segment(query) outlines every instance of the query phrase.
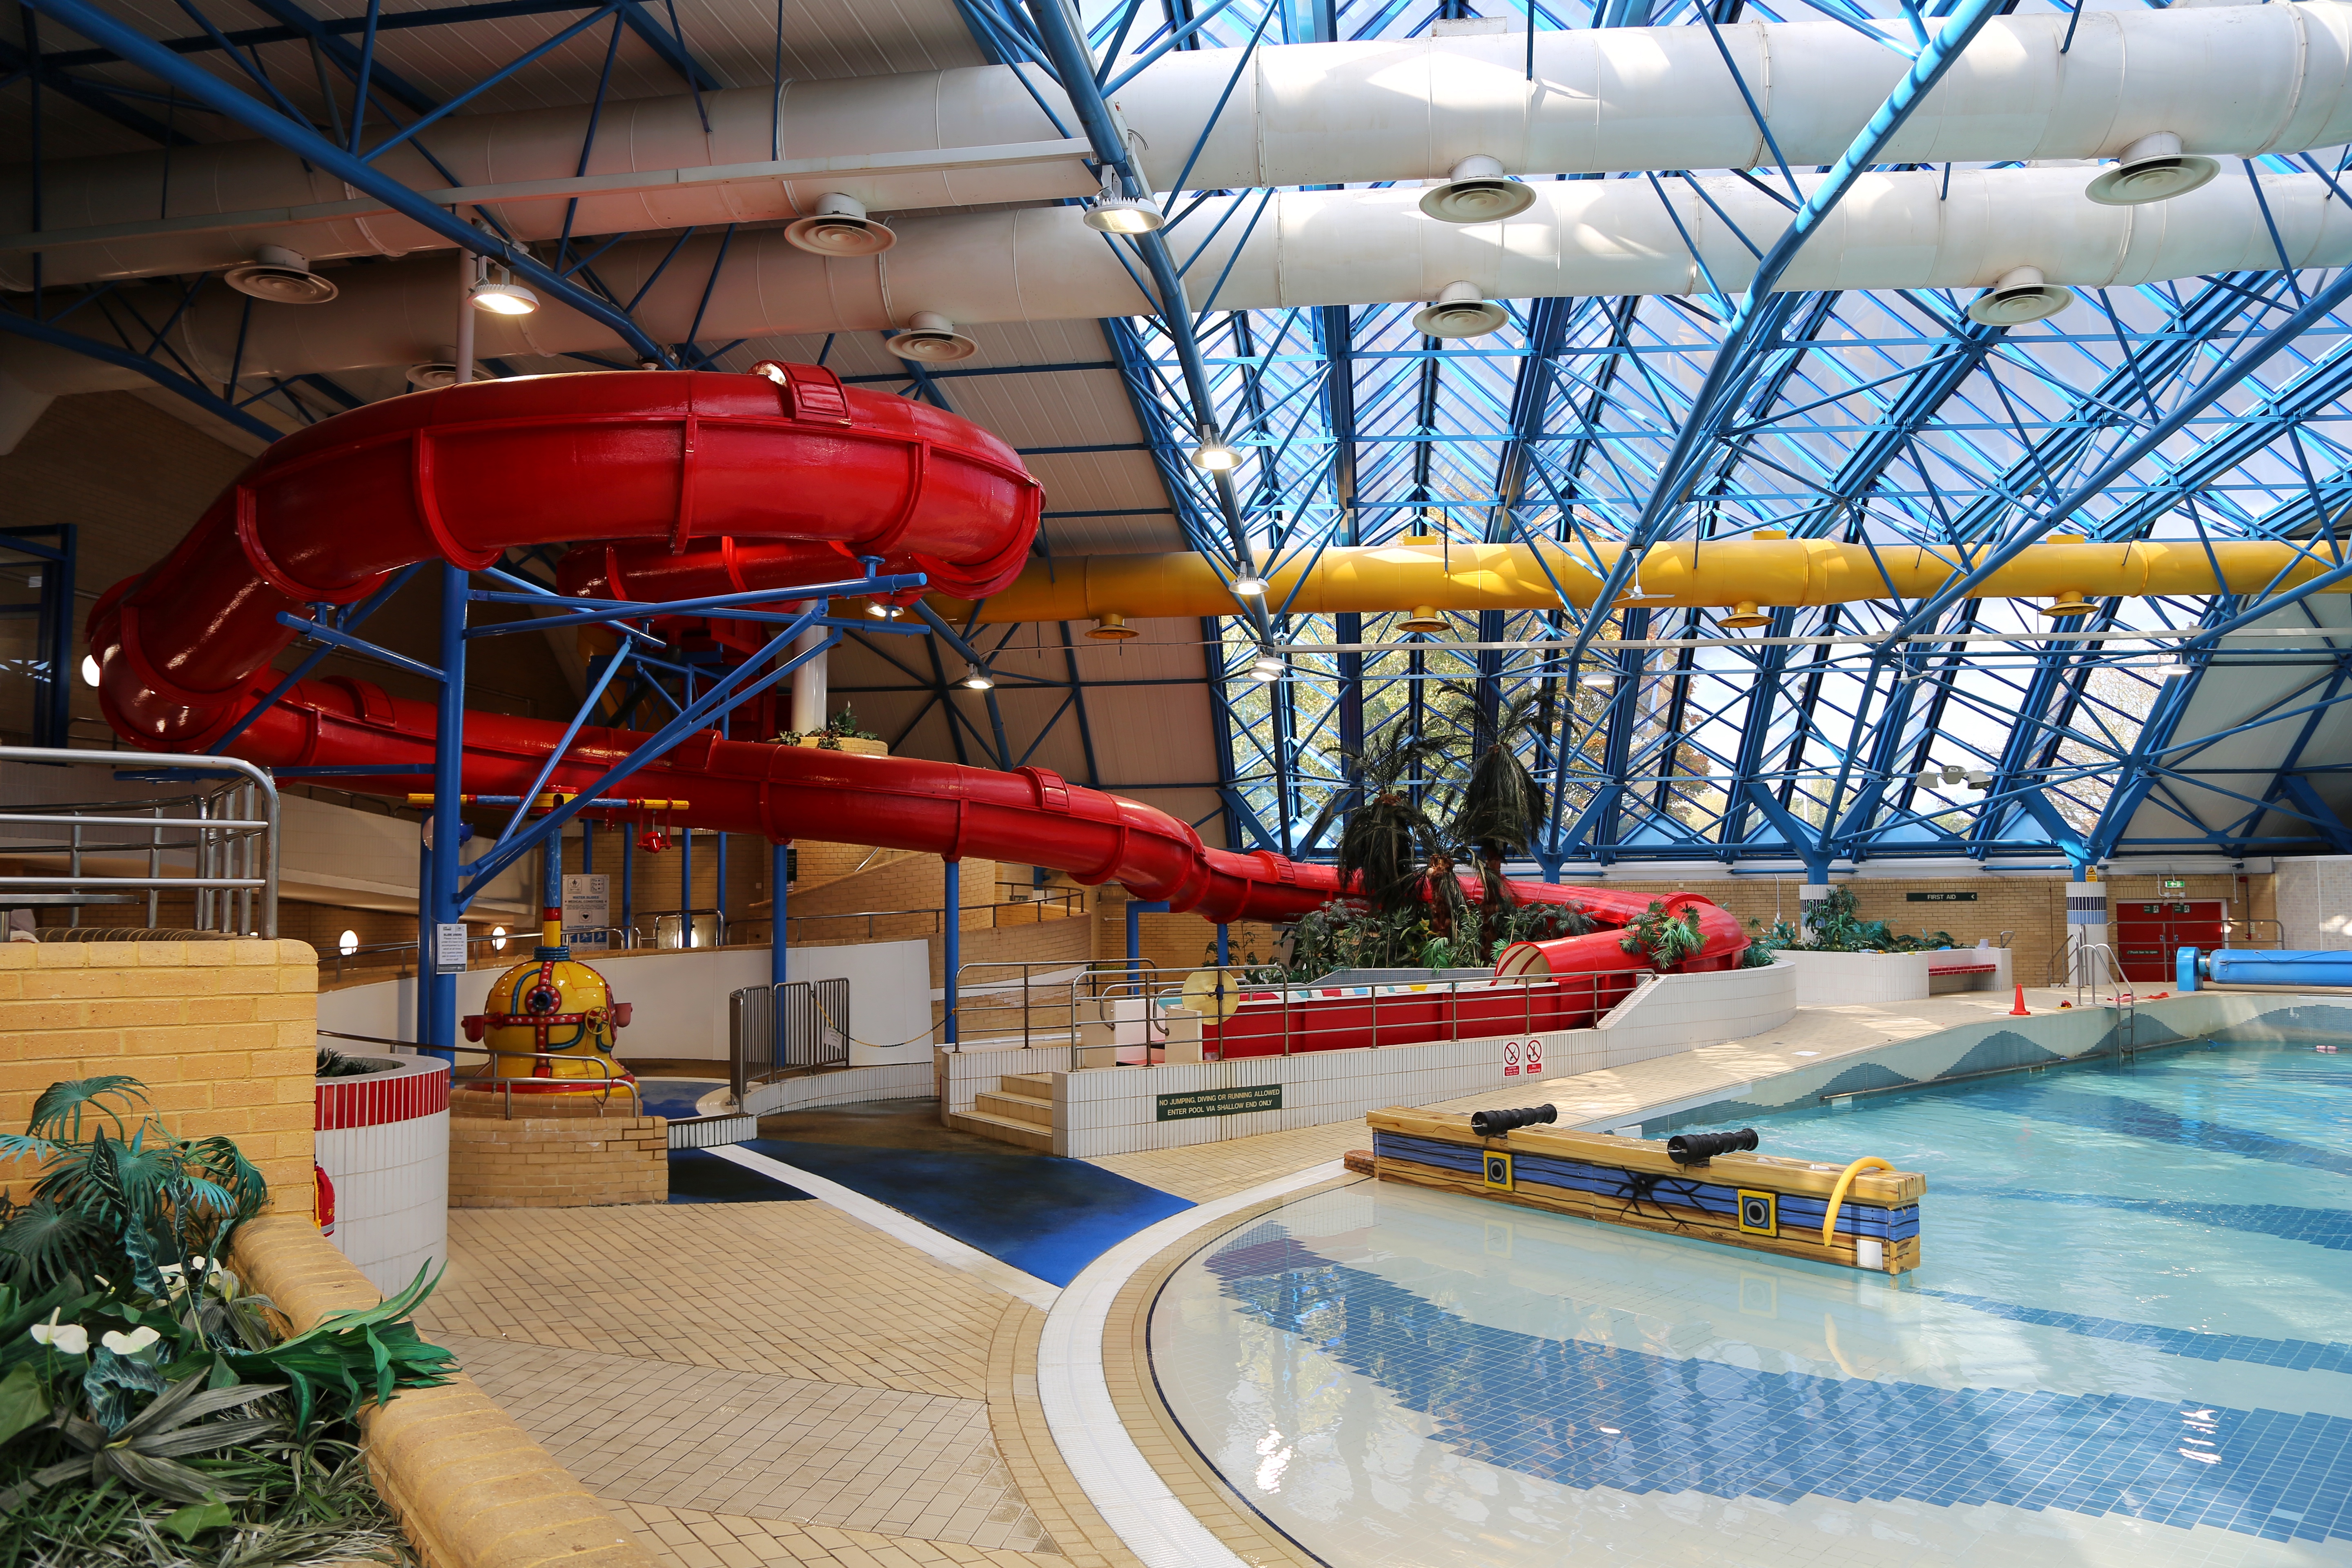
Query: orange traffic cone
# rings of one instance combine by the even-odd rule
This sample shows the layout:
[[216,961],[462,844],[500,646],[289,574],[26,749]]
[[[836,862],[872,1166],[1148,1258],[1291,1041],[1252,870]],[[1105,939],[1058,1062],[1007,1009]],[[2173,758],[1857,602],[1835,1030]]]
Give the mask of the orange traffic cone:
[[2013,1006],[2008,1016],[2031,1016],[2024,1000],[2022,984],[2019,984],[2015,988],[2015,998]]

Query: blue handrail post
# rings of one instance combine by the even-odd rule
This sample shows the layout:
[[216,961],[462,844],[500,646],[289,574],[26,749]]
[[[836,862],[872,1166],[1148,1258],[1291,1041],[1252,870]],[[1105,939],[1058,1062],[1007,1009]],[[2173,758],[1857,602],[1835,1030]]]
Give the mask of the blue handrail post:
[[943,862],[943,911],[944,1031],[947,1044],[953,1047],[959,1044],[958,1008],[958,970],[960,963],[961,900],[960,893],[960,860],[950,858]]
[[445,562],[442,568],[439,667],[432,844],[427,857],[421,935],[431,977],[426,1005],[419,1015],[417,1036],[421,1053],[455,1062],[457,974],[465,969],[464,947],[454,968],[441,963],[440,935],[448,925],[462,925],[463,908],[458,896],[463,826],[461,822],[462,764],[464,757],[466,625],[469,573],[455,563]]
[[790,844],[779,842],[771,845],[772,858],[771,879],[772,898],[771,958],[771,983],[777,986],[788,982],[787,899]]

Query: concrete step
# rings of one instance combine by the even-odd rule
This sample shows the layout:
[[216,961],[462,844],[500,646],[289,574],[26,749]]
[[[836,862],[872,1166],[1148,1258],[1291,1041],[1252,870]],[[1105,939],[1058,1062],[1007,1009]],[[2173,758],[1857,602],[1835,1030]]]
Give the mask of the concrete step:
[[951,1129],[988,1137],[1034,1152],[1051,1153],[1053,1142],[1050,1129],[978,1111],[950,1115],[945,1119]]
[[1051,1074],[1038,1072],[1003,1075],[999,1079],[998,1093],[1042,1100],[1050,1104],[1053,1097],[1053,1079]]
[[1052,1102],[1025,1097],[982,1091],[976,1098],[973,1110],[978,1113],[1026,1123],[1050,1131],[1053,1120]]

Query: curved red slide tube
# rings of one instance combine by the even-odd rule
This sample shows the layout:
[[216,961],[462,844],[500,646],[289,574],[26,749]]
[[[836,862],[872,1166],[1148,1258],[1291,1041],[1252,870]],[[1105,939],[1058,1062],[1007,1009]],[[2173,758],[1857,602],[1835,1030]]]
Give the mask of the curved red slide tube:
[[[779,379],[709,373],[623,373],[518,378],[394,398],[326,421],[276,443],[241,475],[162,564],[105,594],[89,617],[103,711],[119,733],[153,749],[201,752],[248,713],[277,682],[270,663],[296,637],[278,615],[359,601],[407,564],[441,558],[480,570],[511,546],[575,542],[562,576],[568,591],[653,599],[856,576],[864,556],[967,600],[999,591],[1021,570],[1037,527],[1043,493],[1008,446],[964,420],[910,400],[845,387],[828,371],[793,364]],[[1048,867],[1220,921],[1294,919],[1339,895],[1332,868],[1207,847],[1190,826],[1157,809],[1025,767],[1010,773],[733,741],[702,731],[631,777],[629,795],[689,800],[677,821],[782,840],[805,837]],[[339,777],[341,787],[405,795],[435,759],[435,710],[359,679],[301,681],[237,737],[235,754],[271,766],[380,767],[383,774]],[[556,723],[469,712],[463,739],[464,788],[478,795],[527,789],[562,733]],[[646,739],[631,731],[583,728],[550,778],[553,788],[584,789]],[[1513,890],[1527,901],[1574,903],[1619,924],[1648,908],[1648,897],[1519,882]],[[1731,962],[1746,942],[1727,915],[1689,968]],[[1616,936],[1580,938],[1603,961]]]

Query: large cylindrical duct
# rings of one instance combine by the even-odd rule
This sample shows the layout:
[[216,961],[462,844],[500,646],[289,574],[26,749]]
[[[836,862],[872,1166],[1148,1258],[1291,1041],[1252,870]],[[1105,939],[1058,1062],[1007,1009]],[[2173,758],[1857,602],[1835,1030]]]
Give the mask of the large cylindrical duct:
[[[1754,275],[1754,253],[1780,232],[1787,211],[1744,181],[1727,178],[1664,187],[1633,181],[1544,183],[1528,213],[1503,225],[1462,227],[1425,217],[1412,189],[1277,193],[1255,221],[1244,211],[1218,231],[1197,263],[1198,309],[1417,302],[1464,279],[1492,299],[1698,293],[1711,277],[1736,290]],[[2352,264],[2352,211],[2315,175],[2262,175],[2260,202],[2248,183],[2228,178],[2154,206],[2105,207],[2083,196],[2079,168],[1865,175],[1782,276],[1783,289],[1983,288],[2025,266],[2060,285],[2128,285],[2246,268],[2318,268]],[[773,231],[736,236],[714,286],[704,291],[719,241],[692,240],[671,259],[669,241],[628,242],[604,253],[598,272],[625,299],[650,281],[635,320],[656,340],[683,341],[698,317],[703,341],[891,328],[927,310],[961,324],[1129,316],[1150,309],[1134,279],[1074,207],[1049,207],[908,219],[894,248],[874,258],[824,258],[793,248]],[[223,288],[180,311],[168,337],[192,371],[218,382],[230,374],[287,375],[440,357],[451,313],[445,265],[422,258],[352,270],[331,305],[256,307]],[[610,330],[551,302],[530,316],[482,320],[478,351],[483,357],[551,355],[610,347]],[[25,340],[0,338],[0,370],[46,394],[142,384],[133,373]],[[1177,233],[1208,236],[1224,214],[1212,202]],[[136,301],[151,321],[172,319],[180,300],[162,294]],[[96,336],[108,331],[95,306],[65,323]]]
[[[1202,190],[1440,178],[1464,156],[1490,155],[1513,174],[1769,167],[1774,158],[1725,61],[1729,55],[1792,166],[1829,163],[1842,153],[1906,70],[1905,58],[1841,23],[1724,24],[1721,50],[1704,26],[1585,29],[1538,33],[1532,82],[1519,35],[1261,47],[1234,80],[1237,51],[1175,51],[1113,95],[1153,183]],[[1998,17],[1884,151],[1885,163],[2113,157],[2147,135],[2174,135],[2187,153],[2249,155],[2352,142],[2352,5],[2315,1],[2270,5]],[[1054,199],[1094,188],[1076,159],[910,174],[856,171],[874,153],[1000,147],[1062,137],[1009,68],[992,67],[740,89],[606,106],[584,173],[604,177],[819,158],[843,160],[847,172],[787,179],[765,176],[586,196],[571,218],[571,233],[587,235],[801,216],[835,190],[878,212]],[[346,203],[358,195],[268,142],[237,142],[52,163],[46,167],[45,233],[122,226],[117,237],[47,249],[44,275],[51,284],[217,268],[276,243],[312,258],[398,254],[444,242],[389,213],[298,220],[285,209]],[[590,109],[572,107],[446,120],[423,138],[463,188],[574,176]],[[525,240],[554,237],[566,221],[564,198],[498,202],[499,219]],[[29,228],[28,171],[0,170],[0,225]],[[382,163],[419,191],[449,183],[404,146]],[[30,286],[22,232],[0,238],[0,287]],[[1229,80],[1234,86],[1187,176],[1183,170]],[[1032,71],[1066,127],[1076,121]]]
[[[1423,606],[1466,612],[1591,606],[1622,546],[1594,545],[1467,543],[1331,547],[1281,564],[1260,555],[1267,603],[1298,614],[1378,613]],[[1988,552],[1753,537],[1654,545],[1625,587],[1651,608],[1809,605],[1928,597],[1961,575]],[[2038,542],[1990,574],[1972,596],[2063,599],[2258,593],[2307,582],[2328,568],[2285,542],[2240,541],[2111,543],[2075,541]],[[1030,564],[1013,583],[976,605],[938,596],[937,606],[953,620],[990,624],[1234,614],[1234,595],[1213,564],[1195,552],[1061,557]],[[681,577],[660,546],[633,545],[565,559],[562,585],[571,593],[647,597],[657,585],[636,575],[652,567],[662,593],[719,592],[735,586],[721,568],[706,568],[702,577]]]

